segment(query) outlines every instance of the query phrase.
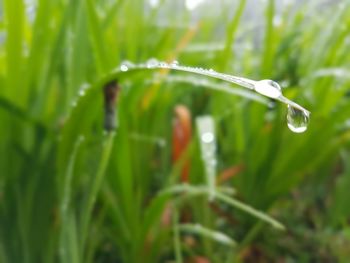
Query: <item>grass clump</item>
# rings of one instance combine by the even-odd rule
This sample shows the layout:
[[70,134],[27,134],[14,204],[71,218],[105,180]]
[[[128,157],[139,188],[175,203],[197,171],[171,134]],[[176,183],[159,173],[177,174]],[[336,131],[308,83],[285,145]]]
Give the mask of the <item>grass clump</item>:
[[[0,262],[153,262],[207,260],[214,262],[256,262],[284,260],[294,262],[345,262],[348,257],[349,231],[348,186],[350,181],[348,165],[349,139],[348,119],[350,114],[348,86],[350,11],[349,4],[323,6],[313,0],[300,6],[282,5],[272,0],[260,4],[253,14],[250,2],[242,0],[234,4],[223,1],[212,7],[208,0],[194,11],[187,9],[180,2],[160,1],[154,7],[147,1],[136,0],[126,1],[2,0],[0,12]],[[197,76],[162,70],[115,73],[117,67],[125,60],[139,63],[153,58],[168,62],[179,60],[181,64],[202,67],[254,79],[273,79],[281,83],[285,96],[298,102],[313,113],[307,133],[293,134],[286,127],[286,109],[279,104],[269,107],[271,101],[231,85]],[[202,156],[197,119],[204,115],[212,117],[215,133],[215,179],[206,177],[205,160]],[[103,86],[116,78],[120,88],[113,108],[108,109],[116,125],[104,118]],[[282,221],[287,230],[280,232],[266,226],[257,217],[281,229],[281,224],[270,216]],[[183,142],[176,132],[185,132],[187,139]],[[173,112],[180,105],[185,110]],[[179,153],[174,159],[175,145]],[[219,90],[229,91],[232,96]]]

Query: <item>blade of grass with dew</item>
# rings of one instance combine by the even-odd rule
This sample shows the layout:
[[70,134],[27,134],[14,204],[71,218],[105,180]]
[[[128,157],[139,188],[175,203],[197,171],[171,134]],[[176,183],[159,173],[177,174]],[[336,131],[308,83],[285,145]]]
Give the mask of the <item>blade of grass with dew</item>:
[[[240,99],[217,99],[217,93],[204,94],[191,83],[172,82],[170,78],[163,82],[162,91],[146,112],[139,108],[139,101],[147,88],[145,84],[151,74],[143,70],[134,75],[116,74],[112,76],[126,82],[125,104],[132,103],[124,108],[120,116],[127,121],[123,136],[115,135],[122,145],[113,150],[113,158],[107,171],[108,183],[115,203],[113,211],[98,210],[98,216],[109,215],[103,224],[94,215],[90,228],[100,233],[95,241],[102,241],[96,249],[93,241],[85,247],[92,250],[84,255],[124,262],[160,261],[173,252],[171,244],[173,240],[166,230],[159,228],[152,247],[152,261],[143,250],[146,243],[141,240],[144,218],[149,217],[149,228],[156,228],[162,201],[155,205],[154,216],[144,214],[145,208],[157,190],[175,184],[166,177],[173,168],[170,162],[168,145],[161,149],[135,141],[127,134],[131,132],[168,138],[171,107],[180,101],[188,104],[196,115],[213,113],[216,119],[225,107],[234,112],[218,122],[219,168],[243,160],[249,165],[240,176],[227,183],[236,185],[239,195],[247,194],[241,184],[250,186],[266,206],[272,207],[296,186],[307,176],[314,185],[329,182],[326,172],[338,168],[339,149],[349,148],[346,121],[349,115],[348,98],[342,95],[349,83],[345,78],[337,79],[330,78],[304,82],[299,81],[321,68],[334,67],[347,67],[348,44],[342,38],[346,31],[340,28],[348,25],[349,4],[332,9],[331,4],[324,9],[307,7],[303,2],[296,12],[287,13],[293,23],[273,29],[273,49],[289,41],[288,35],[296,35],[282,55],[273,56],[273,68],[271,73],[276,79],[292,83],[286,91],[288,95],[305,104],[315,112],[307,133],[300,135],[291,134],[286,128],[281,107],[267,110],[266,106]],[[2,177],[0,183],[1,201],[1,242],[6,260],[12,262],[33,261],[54,262],[57,255],[57,204],[46,199],[60,200],[62,181],[75,142],[80,134],[86,136],[88,142],[100,140],[102,119],[101,92],[98,86],[78,100],[77,108],[71,109],[69,105],[82,82],[92,82],[96,77],[94,59],[93,35],[89,33],[87,8],[76,9],[81,2],[39,0],[36,24],[25,21],[18,24],[23,33],[11,31],[19,36],[22,70],[29,76],[11,74],[12,78],[22,76],[26,83],[10,91],[10,96],[3,94],[20,112],[2,107],[0,119],[4,125],[0,132],[4,143],[0,144]],[[184,25],[177,25],[177,18],[165,15],[163,24],[149,18],[147,1],[127,1],[128,8],[121,7],[107,26],[103,17],[95,16],[98,23],[96,27],[103,39],[101,45],[108,60],[130,59],[136,62],[152,57],[165,58],[184,30]],[[190,65],[209,65],[215,69],[221,66],[215,59],[217,52],[209,48],[213,35],[216,42],[224,42],[225,38],[221,33],[225,22],[221,16],[213,17],[207,16],[193,39],[194,43],[208,43],[208,48],[202,53],[180,53],[181,60]],[[247,76],[258,76],[263,57],[256,31],[246,28],[246,23],[240,23],[239,30],[247,41],[254,40],[254,48],[245,50],[245,55],[235,54],[234,72]],[[83,148],[76,167],[77,181],[72,184],[72,195],[79,197],[72,202],[72,209],[79,212],[81,193],[86,198],[84,182],[89,181],[89,173],[83,173],[84,165],[94,153],[92,145]],[[0,85],[18,81],[7,76],[5,51],[8,38],[0,44]],[[203,184],[202,169],[197,157],[199,151],[192,151],[193,165],[191,175],[198,184]],[[92,2],[93,13],[107,14],[112,3],[108,1]],[[269,242],[255,234],[256,242],[264,242],[264,249],[275,238],[267,233]],[[119,181],[129,186],[128,179],[131,186],[127,195],[121,194]],[[207,256],[220,257],[232,252],[220,249]],[[228,225],[203,224],[219,231],[226,230]],[[229,230],[234,234],[247,231],[243,224]],[[153,13],[166,14],[165,5],[154,9]],[[198,244],[198,252],[208,253],[204,244]],[[194,222],[206,214],[201,211],[193,216]],[[272,247],[273,255],[285,255],[276,247]],[[68,110],[71,114],[69,120],[59,121]],[[323,225],[323,214],[319,224],[331,233],[333,228]],[[17,11],[21,14],[22,10],[12,10],[13,20],[16,24]],[[105,196],[99,200],[99,207],[105,207]],[[73,221],[70,227],[73,234],[78,224]],[[260,188],[259,181],[267,179],[266,186]],[[79,241],[72,237],[72,244],[79,247]],[[41,123],[45,131],[40,131],[35,122]],[[250,178],[242,184],[236,182],[241,178]],[[252,215],[246,215],[241,222],[246,223]],[[284,208],[277,206],[277,212],[284,214]],[[132,234],[120,234],[123,227]],[[41,254],[47,250],[51,250],[43,260]],[[190,195],[186,202],[198,201]],[[58,180],[56,185],[49,181],[52,177]],[[130,58],[126,51],[131,49],[129,45],[133,45]],[[318,156],[310,156],[309,152],[318,152]],[[6,8],[2,17],[9,18]],[[44,225],[40,218],[49,218]],[[177,85],[186,86],[181,92]],[[5,1],[12,5],[21,2]],[[184,17],[192,15],[189,9]],[[33,100],[24,93],[33,94]],[[56,169],[51,168],[57,159]],[[198,7],[199,18],[203,20]],[[68,40],[70,34],[76,37]],[[138,21],[140,12],[143,18]],[[161,198],[171,199],[170,195]],[[318,229],[316,235],[323,232]]]

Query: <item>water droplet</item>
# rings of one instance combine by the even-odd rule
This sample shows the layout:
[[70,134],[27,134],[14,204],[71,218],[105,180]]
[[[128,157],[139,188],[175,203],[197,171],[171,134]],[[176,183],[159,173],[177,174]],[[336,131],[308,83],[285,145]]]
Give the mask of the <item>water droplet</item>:
[[296,108],[292,106],[288,105],[287,121],[288,127],[292,132],[298,133],[302,133],[306,131],[309,120],[309,112]]
[[159,65],[160,68],[169,68],[169,64],[165,62],[160,62]]
[[207,133],[203,133],[201,136],[201,140],[205,143],[212,143],[214,139],[214,137],[213,133],[209,132],[205,132]]
[[273,99],[280,97],[282,94],[281,88],[278,83],[275,82],[271,80],[260,80],[262,81],[257,81],[255,84],[255,91],[261,94],[270,98],[275,98]]
[[124,72],[128,71],[128,67],[124,64],[123,63],[120,67],[120,70]]
[[157,67],[159,63],[157,59],[153,58],[150,59],[146,62],[147,68],[153,68]]
[[120,66],[120,70],[124,72],[128,71],[130,68],[134,67],[134,64],[128,61],[123,61]]
[[89,84],[85,83],[81,85],[79,90],[79,94],[80,96],[84,96],[86,94],[86,90],[90,87]]
[[176,67],[180,64],[179,63],[177,60],[175,60],[171,62],[171,66]]

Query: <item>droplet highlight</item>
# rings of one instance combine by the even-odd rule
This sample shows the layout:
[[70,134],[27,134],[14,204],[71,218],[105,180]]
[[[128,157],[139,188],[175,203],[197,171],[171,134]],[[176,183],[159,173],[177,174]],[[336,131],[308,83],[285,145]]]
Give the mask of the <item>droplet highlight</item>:
[[262,81],[257,81],[254,86],[255,91],[261,94],[270,98],[276,99],[282,95],[282,91],[281,88],[277,82],[270,80],[260,80]]
[[288,105],[287,122],[288,127],[292,132],[297,133],[301,133],[306,132],[309,121],[309,117],[310,113],[306,111],[296,108],[290,105]]

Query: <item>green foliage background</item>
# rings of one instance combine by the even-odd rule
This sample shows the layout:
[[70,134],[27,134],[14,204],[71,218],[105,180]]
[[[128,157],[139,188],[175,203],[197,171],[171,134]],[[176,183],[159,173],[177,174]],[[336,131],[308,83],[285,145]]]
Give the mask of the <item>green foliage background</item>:
[[[284,4],[281,13],[277,14],[275,1],[259,1],[254,6],[262,20],[243,19],[249,10],[246,1],[218,2],[220,16],[210,16],[210,3],[196,14],[184,8],[171,9],[168,1],[159,1],[159,5],[152,8],[144,0],[92,0],[38,0],[34,2],[35,16],[27,10],[32,5],[20,0],[2,0],[0,26],[0,203],[0,262],[149,262],[184,261],[197,254],[216,262],[241,262],[252,248],[257,248],[271,262],[283,259],[287,262],[345,262],[349,255],[350,232],[348,222],[350,211],[348,204],[350,181],[349,157],[350,9],[348,1],[330,5],[309,1],[298,6]],[[235,217],[238,223],[234,226],[208,208],[208,197],[188,197],[183,208],[191,211],[192,221],[208,228],[197,234],[194,248],[187,245],[176,220],[169,226],[162,226],[160,218],[166,204],[179,198],[172,195],[158,195],[163,190],[177,184],[181,163],[171,163],[171,140],[173,109],[176,104],[186,104],[193,116],[212,115],[216,123],[218,174],[231,166],[244,165],[244,170],[224,184],[237,190],[236,198],[253,207],[272,215],[286,226],[287,231],[279,232],[246,213],[219,202],[221,209]],[[312,112],[309,128],[304,134],[294,134],[287,129],[284,105],[276,104],[272,109],[246,95],[232,96],[218,91],[217,85],[228,85],[199,76],[169,72],[159,79],[159,71],[140,70],[135,73],[116,74],[114,69],[123,61],[144,62],[151,58],[167,61],[175,59],[186,65],[199,66],[254,79],[272,78],[282,84],[285,96],[298,102]],[[119,129],[114,133],[103,133],[103,100],[102,87],[105,81],[115,77],[120,81],[121,92],[118,104]],[[205,186],[205,178],[196,133],[187,152],[191,162],[191,184]],[[224,233],[237,241],[237,247],[229,247],[210,237],[214,232]],[[91,88],[82,91],[88,83]]]

